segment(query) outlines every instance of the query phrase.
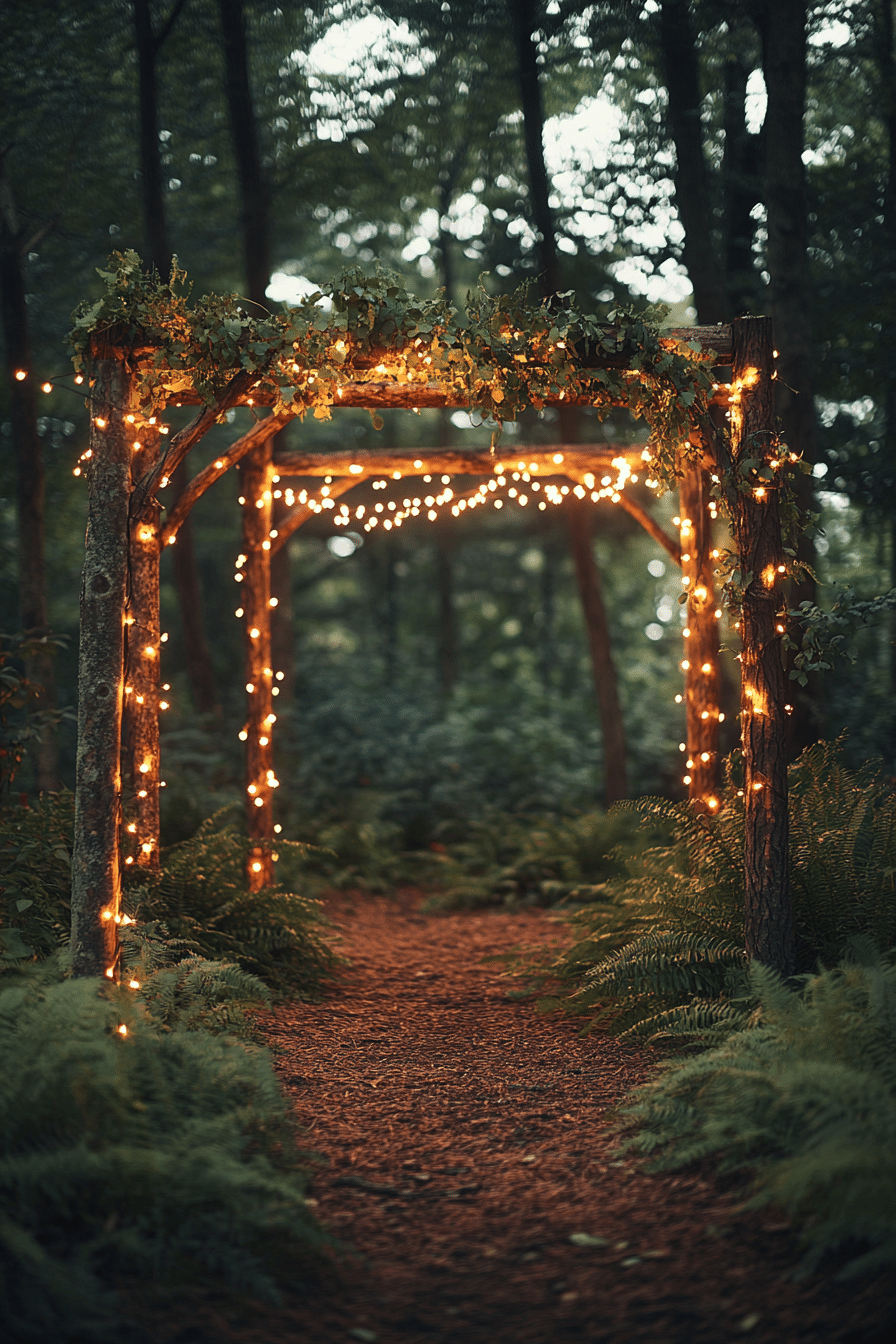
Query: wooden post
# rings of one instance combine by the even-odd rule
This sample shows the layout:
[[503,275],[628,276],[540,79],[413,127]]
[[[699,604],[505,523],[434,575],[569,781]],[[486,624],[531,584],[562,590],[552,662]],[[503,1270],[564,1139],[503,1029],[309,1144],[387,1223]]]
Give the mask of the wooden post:
[[[734,531],[743,591],[741,622],[742,644],[741,728],[744,763],[745,845],[745,944],[747,955],[787,976],[794,971],[794,937],[789,871],[789,829],[787,785],[785,687],[781,639],[785,628],[783,582],[785,567],[781,532],[777,472],[781,454],[775,427],[772,378],[773,360],[771,322],[766,318],[745,318],[733,323],[734,342],[731,425],[733,463],[737,479],[746,489],[734,493]],[[756,468],[745,469],[746,461],[756,462]]]
[[711,814],[718,809],[720,789],[719,730],[719,635],[711,551],[713,547],[712,521],[705,473],[700,464],[685,461],[679,488],[680,534],[682,576],[687,597],[683,666],[685,671],[686,741],[686,777],[690,798],[700,810]]
[[246,745],[246,821],[252,848],[249,855],[247,876],[250,890],[258,890],[273,883],[273,862],[270,847],[259,842],[273,842],[273,790],[278,786],[273,768],[273,697],[275,689],[271,649],[270,569],[272,510],[272,439],[268,439],[249,453],[240,464],[242,515],[243,562],[237,571],[243,575],[239,592],[244,617],[247,714],[244,730]]
[[88,520],[80,605],[80,636],[74,850],[72,865],[72,966],[74,975],[118,978],[119,950],[117,924],[120,919],[120,753],[124,641],[123,635],[128,563],[128,517],[132,436],[125,420],[132,399],[133,383],[125,362],[101,357],[95,362],[90,408],[90,455],[87,468]]
[[[160,507],[153,494],[138,489],[132,491],[130,515],[130,575],[125,619],[126,635],[126,669],[123,716],[123,770],[134,814],[127,826],[124,863],[159,872],[159,810],[160,768],[159,723],[161,645],[159,575],[160,557]],[[159,432],[146,425],[131,445],[132,477],[134,484],[156,466],[159,456]]]

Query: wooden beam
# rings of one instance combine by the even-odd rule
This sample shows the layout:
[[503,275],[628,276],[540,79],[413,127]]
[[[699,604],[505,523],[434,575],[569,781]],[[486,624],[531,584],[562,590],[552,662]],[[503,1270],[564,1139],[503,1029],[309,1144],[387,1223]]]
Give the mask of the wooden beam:
[[[257,379],[256,372],[238,370],[218,398],[210,405],[204,404],[199,412],[190,423],[173,437],[157,465],[139,482],[139,489],[145,493],[154,492],[159,479],[164,475],[170,478],[191,449],[224,414],[228,409],[244,404]],[[181,404],[197,404],[198,396],[193,398],[177,393],[178,399]]]
[[167,516],[160,537],[161,548],[172,542],[184,520],[198,500],[212,484],[230,468],[261,443],[276,434],[291,417],[287,416],[271,416],[261,421],[217,457],[215,461],[200,471],[191,481]]
[[402,477],[441,474],[492,475],[500,463],[505,471],[528,469],[534,463],[538,472],[553,475],[610,472],[614,458],[623,457],[631,468],[647,469],[641,457],[644,445],[544,446],[534,447],[508,442],[498,446],[493,454],[486,448],[479,450],[452,450],[417,448],[372,453],[368,452],[282,453],[275,456],[274,469],[279,476],[348,476],[391,475],[398,470]]

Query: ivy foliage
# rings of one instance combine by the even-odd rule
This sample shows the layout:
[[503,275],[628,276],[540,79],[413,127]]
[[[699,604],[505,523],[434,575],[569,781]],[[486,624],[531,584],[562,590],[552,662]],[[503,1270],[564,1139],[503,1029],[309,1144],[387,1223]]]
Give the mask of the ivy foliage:
[[756,1174],[755,1204],[774,1203],[801,1221],[807,1271],[814,1269],[825,1252],[849,1250],[852,1255],[839,1275],[846,1278],[896,1262],[896,1160],[893,1139],[896,1128],[896,964],[866,939],[853,940],[840,966],[803,979],[796,989],[759,964],[751,967],[749,990],[758,1006],[750,1026],[686,1062],[675,1062],[642,1089],[626,1107],[626,1122],[638,1129],[631,1146],[653,1156],[655,1167],[675,1167],[710,1156],[725,1169],[745,1169]]
[[671,480],[694,420],[705,414],[711,393],[713,352],[662,335],[659,325],[667,310],[658,307],[639,314],[617,310],[611,326],[578,309],[571,292],[534,304],[525,285],[510,296],[492,296],[481,283],[461,314],[442,297],[423,301],[409,294],[397,277],[381,269],[373,277],[351,268],[294,307],[259,313],[237,295],[208,295],[191,304],[185,273],[174,266],[167,283],[145,273],[138,254],[113,252],[106,269],[99,270],[105,293],[76,310],[71,336],[76,369],[89,368],[92,345],[105,339],[128,348],[147,417],[180,395],[213,404],[237,371],[255,374],[256,401],[271,404],[275,412],[328,419],[344,385],[382,381],[397,386],[439,384],[446,392],[501,423],[557,398],[582,399],[602,413],[623,406],[648,423],[655,446],[654,473]]
[[809,673],[831,670],[833,658],[841,657],[854,664],[858,655],[852,640],[858,630],[883,612],[896,609],[896,588],[871,599],[859,599],[850,585],[845,585],[837,595],[830,610],[824,610],[806,600],[797,609],[789,612],[790,619],[803,630],[799,644],[789,637],[786,645],[795,651],[790,677],[806,686]]

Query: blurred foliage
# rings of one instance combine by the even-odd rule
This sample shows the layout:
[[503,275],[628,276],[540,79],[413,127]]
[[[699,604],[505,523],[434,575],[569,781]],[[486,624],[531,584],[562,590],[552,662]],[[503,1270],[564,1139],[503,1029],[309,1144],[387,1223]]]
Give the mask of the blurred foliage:
[[801,985],[786,984],[759,964],[751,967],[748,991],[756,1006],[749,1023],[713,1048],[683,1063],[676,1060],[636,1094],[623,1111],[625,1123],[636,1132],[629,1145],[652,1156],[654,1167],[675,1167],[710,1157],[725,1171],[755,1172],[753,1207],[774,1204],[799,1223],[806,1254],[802,1272],[814,1270],[828,1252],[849,1256],[836,1277],[843,1279],[893,1264],[896,1259],[896,1167],[892,1138],[896,1117],[896,964],[866,939],[853,939],[840,966],[802,977]]
[[13,635],[0,634],[0,798],[9,791],[19,769],[31,746],[41,738],[42,733],[55,730],[64,718],[71,718],[70,712],[46,708],[33,708],[33,702],[39,700],[43,688],[27,675],[24,665],[30,656],[50,650],[54,652],[66,644],[65,638],[39,637],[18,633]]

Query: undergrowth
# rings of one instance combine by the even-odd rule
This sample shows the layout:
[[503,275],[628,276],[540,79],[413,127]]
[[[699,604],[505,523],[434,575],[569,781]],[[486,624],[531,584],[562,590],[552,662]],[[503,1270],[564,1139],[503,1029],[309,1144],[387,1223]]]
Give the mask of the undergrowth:
[[753,1206],[774,1203],[800,1222],[806,1254],[802,1269],[811,1272],[827,1252],[846,1252],[850,1257],[839,1275],[846,1278],[896,1261],[896,967],[893,954],[881,954],[868,939],[854,938],[839,967],[804,976],[796,989],[759,964],[749,970],[749,991],[756,1005],[749,1026],[694,1057],[667,1065],[660,1076],[640,1089],[624,1111],[626,1123],[639,1131],[627,1143],[652,1157],[654,1167],[677,1167],[698,1159],[715,1158],[723,1170],[747,1170],[755,1175]]
[[555,905],[562,901],[584,902],[599,899],[603,883],[624,870],[617,854],[623,849],[631,853],[647,845],[651,839],[635,818],[623,813],[586,812],[567,817],[488,814],[467,824],[459,833],[457,823],[447,823],[431,847],[438,864],[431,877],[438,889],[428,902],[428,909],[463,909],[502,904],[511,907],[521,904]]
[[[253,894],[247,890],[244,875],[249,842],[227,818],[226,808],[202,824],[193,837],[163,850],[159,875],[127,868],[124,901],[127,913],[186,955],[210,961],[231,961],[278,991],[293,994],[314,994],[337,961],[323,936],[324,922],[318,901],[278,885]],[[44,794],[29,807],[16,807],[0,812],[0,939],[10,953],[46,959],[69,942],[71,922],[70,899],[74,806],[72,793]],[[308,847],[279,841],[276,847],[284,864],[304,861]]]
[[[568,991],[543,999],[541,1006],[588,1014],[596,1021],[610,1021],[615,1031],[653,1036],[740,1026],[753,1005],[743,949],[743,806],[733,757],[728,763],[721,813],[711,818],[694,812],[688,804],[649,798],[616,806],[640,817],[647,826],[669,825],[673,841],[622,858],[625,874],[608,880],[599,898],[568,917],[577,941],[557,960],[540,968],[542,978],[558,980]],[[873,761],[853,771],[842,762],[842,742],[820,743],[807,750],[790,768],[790,866],[799,961],[802,972],[836,960],[851,935],[867,935],[884,950],[896,944],[896,796]]]
[[[266,1052],[207,1030],[188,1030],[190,1011],[179,1021],[171,986],[159,980],[145,1005],[132,994],[100,981],[60,979],[52,963],[0,990],[0,1249],[0,1315],[14,1340],[106,1340],[120,1331],[121,1306],[111,1285],[119,1272],[177,1285],[211,1273],[232,1288],[276,1298],[271,1265],[283,1243],[308,1260],[325,1242],[305,1199],[305,1180],[287,1112]],[[204,994],[182,982],[182,999],[198,1001]],[[229,968],[205,968],[206,978],[227,977]]]

